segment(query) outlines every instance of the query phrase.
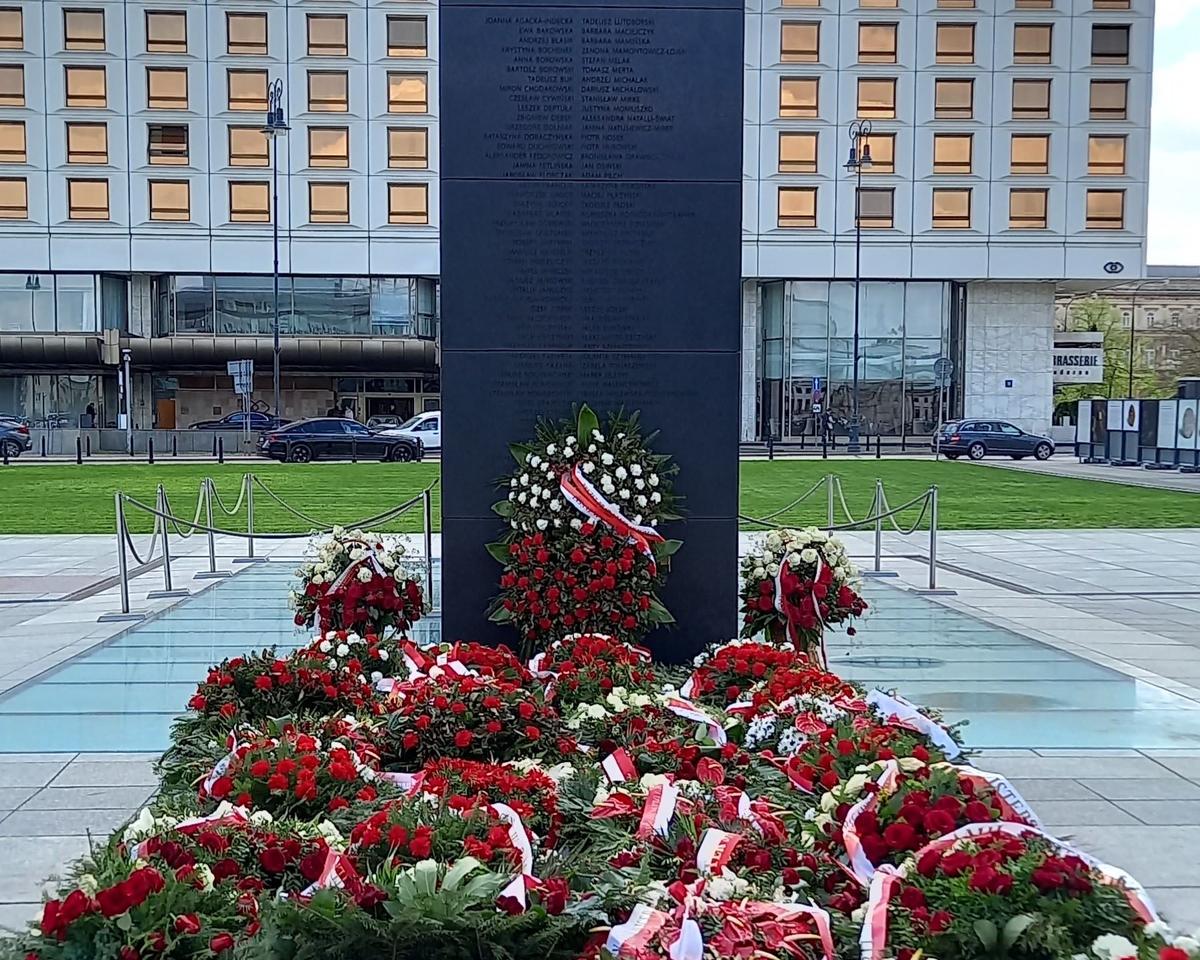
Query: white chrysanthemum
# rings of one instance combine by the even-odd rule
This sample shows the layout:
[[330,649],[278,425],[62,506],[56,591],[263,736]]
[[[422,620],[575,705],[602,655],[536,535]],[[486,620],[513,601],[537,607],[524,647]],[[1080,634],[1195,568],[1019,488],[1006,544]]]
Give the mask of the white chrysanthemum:
[[1102,960],[1123,960],[1123,958],[1135,958],[1139,955],[1136,946],[1126,938],[1117,934],[1105,934],[1096,938],[1091,945],[1091,951]]
[[582,525],[582,520],[579,518],[573,518],[570,522],[571,528],[577,531],[581,529]]
[[523,491],[518,494],[517,498],[517,502],[522,504],[526,503],[527,499],[527,494]]
[[531,455],[528,460],[530,466],[536,468],[540,466],[542,462],[541,457],[537,455]]
[[630,471],[632,475],[636,477],[642,475],[642,469],[641,465],[637,463],[633,463],[630,467]]
[[524,473],[520,476],[519,481],[522,486],[529,486],[529,473]]
[[594,443],[589,445],[587,448],[587,453],[594,453],[597,451],[597,447]]
[[601,456],[601,462],[606,466],[612,465],[614,458],[612,454],[607,452],[603,452]]
[[631,496],[631,492],[627,489],[622,488],[618,493],[618,496],[622,499],[628,500]]
[[638,506],[645,508],[648,504],[648,499],[645,495],[638,494],[635,500]]
[[378,652],[379,659],[386,662],[389,658],[388,650],[384,649],[380,649]]
[[806,563],[811,564],[816,563],[818,556],[817,551],[811,548],[805,548],[799,552],[799,559]]
[[626,479],[628,473],[623,466],[618,465],[614,472],[617,479],[622,480]]
[[552,499],[549,504],[549,507],[552,512],[559,512],[561,509],[561,502],[557,499]]
[[548,488],[543,488],[541,492],[541,496],[543,500],[550,500],[552,496],[552,491]]
[[337,657],[344,657],[348,655],[350,651],[350,649],[348,645],[344,643],[337,645],[336,652]]
[[582,468],[585,474],[591,474],[595,469],[595,464],[589,461],[589,462],[584,463]]
[[662,499],[661,494],[657,492],[653,492],[650,497],[651,501],[654,503],[659,503]]
[[569,446],[563,447],[562,456],[565,458],[570,458],[574,457],[575,453],[574,447]]
[[546,449],[546,453],[552,456],[556,453],[557,449],[557,445],[552,443],[547,445]]
[[535,525],[540,532],[546,530],[549,525],[549,521],[545,518],[540,518],[536,520]]
[[327,640],[322,640],[318,646],[319,650],[323,653],[327,653],[331,650],[333,645]]
[[659,483],[659,479],[657,474],[651,474],[648,479],[649,484],[653,487],[657,487]]

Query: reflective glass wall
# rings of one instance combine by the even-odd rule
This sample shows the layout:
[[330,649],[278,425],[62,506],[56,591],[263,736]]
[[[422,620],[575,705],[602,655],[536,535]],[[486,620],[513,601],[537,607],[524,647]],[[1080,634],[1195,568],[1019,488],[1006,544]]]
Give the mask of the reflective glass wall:
[[[759,417],[760,437],[773,425],[776,436],[816,435],[820,433],[819,418],[828,416],[830,429],[845,437],[853,407],[855,290],[852,282],[806,281],[778,281],[761,284],[762,328]],[[934,367],[940,357],[948,358],[959,371],[964,305],[961,285],[951,283],[863,281],[859,296],[859,411],[864,435],[929,436],[939,421],[940,390]],[[946,382],[947,417],[954,414],[957,378],[953,372]]]
[[0,274],[0,333],[96,333],[99,329],[97,305],[98,276],[90,274],[20,274]]
[[[338,278],[281,276],[279,290],[280,333],[285,336],[399,336],[435,339],[438,331],[438,281],[427,278]],[[275,309],[273,277],[241,275],[191,276],[159,276],[154,280],[155,335],[271,335]]]
[[69,428],[103,426],[108,422],[106,397],[108,385],[115,389],[116,377],[91,374],[20,375],[0,376],[0,415],[8,414],[27,419],[32,426],[39,428]]

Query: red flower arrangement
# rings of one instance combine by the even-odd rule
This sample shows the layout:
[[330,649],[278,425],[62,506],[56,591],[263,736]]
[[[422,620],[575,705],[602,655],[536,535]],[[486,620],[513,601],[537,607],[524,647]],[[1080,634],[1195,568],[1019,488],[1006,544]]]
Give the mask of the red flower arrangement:
[[698,657],[696,667],[684,689],[684,695],[723,707],[734,702],[752,700],[756,707],[781,703],[795,695],[823,695],[829,697],[855,697],[860,692],[857,687],[814,664],[808,656],[789,645],[779,646],[756,642],[739,641],[722,645]]
[[336,528],[332,533],[315,541],[313,547],[314,558],[296,570],[301,586],[290,595],[297,626],[318,626],[322,634],[339,630],[352,630],[362,634],[383,634],[388,628],[403,633],[427,610],[420,583],[403,573],[404,545],[395,537]]
[[386,766],[412,770],[438,758],[451,757],[485,760],[509,756],[538,757],[553,748],[561,726],[558,714],[545,698],[542,689],[527,684],[447,671],[434,678],[419,679],[400,698],[389,717]]
[[649,691],[656,687],[656,677],[649,651],[620,641],[607,634],[575,634],[553,642],[534,662],[540,672],[552,674],[555,697],[562,704],[588,703],[601,699],[615,688],[623,688],[630,691]]
[[665,579],[667,559],[681,544],[664,539],[657,529],[661,521],[674,519],[671,483],[675,470],[667,458],[651,453],[641,436],[637,416],[611,415],[602,432],[597,417],[585,404],[574,421],[539,422],[535,441],[511,447],[518,467],[500,482],[506,497],[492,508],[510,524],[505,537],[487,548],[504,568],[490,619],[517,627],[525,654],[571,633],[607,633],[632,643],[655,626],[673,620],[656,596]]
[[423,768],[420,786],[421,791],[440,797],[447,807],[453,810],[467,810],[495,803],[504,803],[518,814],[527,828],[542,836],[544,847],[553,846],[562,821],[556,781],[536,767],[521,768],[508,764],[499,764],[450,758],[434,760]]

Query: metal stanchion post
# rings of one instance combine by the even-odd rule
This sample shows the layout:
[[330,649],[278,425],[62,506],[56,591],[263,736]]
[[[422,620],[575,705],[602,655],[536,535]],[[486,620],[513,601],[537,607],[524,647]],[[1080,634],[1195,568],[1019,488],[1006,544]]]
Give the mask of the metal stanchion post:
[[147,599],[155,599],[179,597],[190,595],[190,591],[186,588],[174,589],[172,580],[171,561],[169,538],[170,522],[166,519],[169,515],[165,490],[163,485],[159,483],[156,500],[156,508],[159,514],[158,520],[161,527],[161,542],[164,588],[160,591],[152,591],[147,594]]
[[935,484],[930,486],[929,493],[930,522],[929,535],[929,551],[928,584],[927,588],[923,590],[915,590],[916,593],[927,595],[956,595],[956,590],[939,588],[937,584],[937,540],[938,518],[938,488]]
[[218,436],[216,443],[217,451],[218,463],[223,464],[224,462],[223,437]]
[[423,493],[423,520],[425,559],[425,566],[428,606],[432,610],[434,605],[433,559],[432,554],[433,541],[432,526],[432,508],[431,493],[427,488]]
[[828,530],[832,532],[835,518],[834,497],[834,486],[835,478],[833,474],[826,475],[827,507]]
[[877,432],[876,437],[876,459],[881,459],[881,437]]
[[124,503],[122,494],[118,491],[114,496],[118,576],[121,608],[119,612],[101,614],[97,622],[139,621],[145,618],[145,614],[139,611],[133,611],[130,606],[128,565],[126,552]]
[[193,579],[218,579],[230,576],[228,571],[218,570],[216,563],[215,536],[213,532],[212,491],[212,478],[205,478],[202,485],[202,494],[204,502],[207,531],[209,570],[196,573]]
[[254,474],[245,474],[244,478],[247,509],[247,556],[233,560],[234,563],[256,563],[265,562],[265,558],[256,557],[254,550],[254,500],[253,496]]
[[874,554],[873,569],[869,571],[863,571],[861,576],[874,578],[893,577],[899,576],[894,572],[886,572],[882,570],[881,562],[882,546],[883,518],[885,501],[882,480],[877,478],[876,483],[875,500],[872,512],[875,518],[874,537]]

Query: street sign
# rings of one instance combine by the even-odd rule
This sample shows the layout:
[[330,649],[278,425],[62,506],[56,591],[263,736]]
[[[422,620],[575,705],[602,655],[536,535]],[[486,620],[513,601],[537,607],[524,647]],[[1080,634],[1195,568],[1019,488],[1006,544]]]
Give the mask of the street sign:
[[253,391],[254,363],[252,359],[227,361],[227,371],[234,381],[234,391],[239,395],[250,395]]
[[934,362],[933,369],[934,373],[937,378],[942,381],[948,380],[953,371],[953,362],[948,358],[944,357],[940,357]]

